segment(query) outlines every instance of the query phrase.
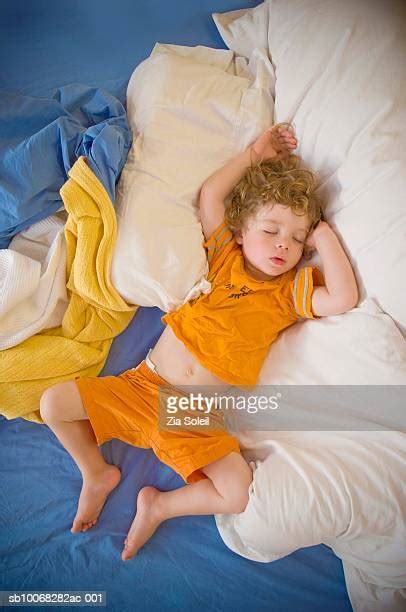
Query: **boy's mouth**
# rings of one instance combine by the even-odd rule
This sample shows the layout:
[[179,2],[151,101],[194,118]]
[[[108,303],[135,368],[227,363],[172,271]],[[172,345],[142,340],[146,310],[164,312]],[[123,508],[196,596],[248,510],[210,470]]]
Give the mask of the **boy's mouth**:
[[279,257],[271,257],[270,259],[273,264],[278,265],[283,265],[285,262],[285,260]]

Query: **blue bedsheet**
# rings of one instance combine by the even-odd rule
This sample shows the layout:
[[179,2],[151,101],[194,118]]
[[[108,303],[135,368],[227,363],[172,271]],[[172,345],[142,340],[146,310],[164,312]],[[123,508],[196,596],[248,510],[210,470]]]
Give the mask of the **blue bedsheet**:
[[47,427],[15,420],[10,422],[0,421],[1,448],[0,513],[2,517],[0,541],[0,590],[106,590],[109,612],[157,611],[161,610],[257,612],[350,612],[340,563],[324,545],[305,549],[271,564],[262,564],[239,557],[225,547],[217,531],[213,517],[201,516],[176,518],[163,524],[150,541],[133,560],[125,563],[120,559],[124,539],[133,518],[137,493],[143,485],[152,484],[163,490],[175,489],[183,483],[168,467],[158,463],[151,451],[130,448],[116,440],[103,446],[105,459],[122,467],[122,482],[109,498],[96,527],[84,534],[71,534],[69,530],[80,490],[80,474]]
[[115,199],[115,183],[127,157],[132,138],[124,108],[120,101],[107,92],[85,85],[73,84],[57,89],[51,98],[33,98],[14,92],[0,91],[0,248],[7,248],[12,236],[38,221],[57,211],[63,205],[58,191],[67,179],[67,173],[78,157],[85,155],[93,171],[105,186],[113,203]]

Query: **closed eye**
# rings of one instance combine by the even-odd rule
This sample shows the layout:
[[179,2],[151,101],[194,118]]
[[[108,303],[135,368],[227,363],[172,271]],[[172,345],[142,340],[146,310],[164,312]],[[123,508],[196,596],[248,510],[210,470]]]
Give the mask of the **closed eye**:
[[[272,235],[277,235],[278,232],[276,231],[264,230],[263,229],[264,233]],[[296,242],[300,244],[304,244],[306,242],[303,240],[301,240],[295,237],[292,238],[296,241]]]

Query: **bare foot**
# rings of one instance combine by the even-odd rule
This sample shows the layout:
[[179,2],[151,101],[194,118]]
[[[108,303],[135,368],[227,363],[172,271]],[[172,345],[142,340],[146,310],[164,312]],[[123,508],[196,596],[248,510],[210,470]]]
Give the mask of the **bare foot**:
[[121,478],[121,471],[115,466],[109,465],[97,478],[84,480],[78,503],[78,509],[71,528],[71,533],[84,532],[94,526],[109,494],[118,484]]
[[151,486],[146,486],[141,489],[137,498],[137,511],[127,536],[122,554],[122,561],[131,559],[153,534],[162,521],[164,520],[157,509],[157,501],[162,492]]

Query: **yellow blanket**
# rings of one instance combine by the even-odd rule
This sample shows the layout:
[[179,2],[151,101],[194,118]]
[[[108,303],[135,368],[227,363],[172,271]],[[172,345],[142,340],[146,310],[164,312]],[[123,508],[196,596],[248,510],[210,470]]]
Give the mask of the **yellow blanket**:
[[46,388],[56,383],[72,379],[76,376],[95,376],[100,372],[106,360],[113,338],[124,330],[130,322],[137,308],[126,303],[112,286],[110,279],[111,260],[117,232],[115,212],[107,193],[82,156],[74,165],[69,173],[70,177],[61,190],[61,195],[69,215],[65,228],[65,235],[67,247],[67,287],[70,300],[61,327],[47,330],[33,336],[17,346],[0,352],[0,412],[7,418],[23,417],[28,420],[42,422],[39,412],[39,399]]

